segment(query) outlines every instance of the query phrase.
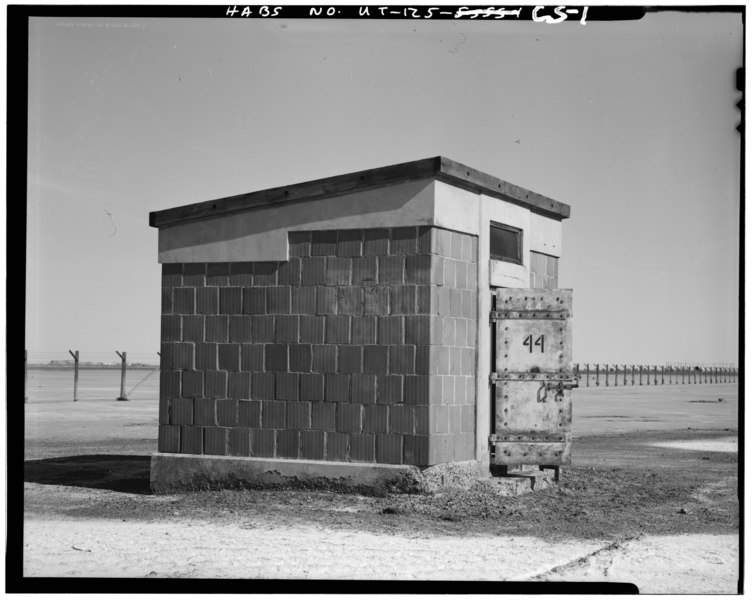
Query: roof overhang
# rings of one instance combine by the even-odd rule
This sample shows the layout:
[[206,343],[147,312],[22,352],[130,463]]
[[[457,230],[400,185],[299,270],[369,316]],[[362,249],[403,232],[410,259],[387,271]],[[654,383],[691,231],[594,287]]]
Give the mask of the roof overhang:
[[149,213],[149,223],[151,227],[162,228],[186,222],[251,210],[278,204],[315,200],[418,179],[431,178],[477,193],[481,193],[528,208],[532,211],[557,220],[562,220],[570,217],[570,206],[444,157],[440,156],[346,174],[187,205]]

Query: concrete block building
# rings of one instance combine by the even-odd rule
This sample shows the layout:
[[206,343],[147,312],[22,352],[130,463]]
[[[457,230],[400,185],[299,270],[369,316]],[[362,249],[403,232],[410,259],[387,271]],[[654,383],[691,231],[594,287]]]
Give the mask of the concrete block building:
[[359,482],[443,464],[469,464],[481,474],[489,473],[495,394],[490,392],[491,362],[495,354],[490,317],[496,288],[557,288],[562,220],[569,216],[570,207],[450,160],[437,157],[150,213],[150,225],[159,229],[159,261],[162,265],[161,367],[158,453],[153,456],[152,486],[157,490],[262,478],[272,472],[299,479],[348,476]]

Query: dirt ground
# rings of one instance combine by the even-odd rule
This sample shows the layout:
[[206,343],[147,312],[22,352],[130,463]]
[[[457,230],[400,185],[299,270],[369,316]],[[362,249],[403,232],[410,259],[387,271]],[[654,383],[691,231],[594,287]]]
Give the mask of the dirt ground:
[[[646,413],[644,396],[633,402],[591,390],[574,399],[573,465],[564,469],[558,486],[517,497],[501,497],[484,487],[432,495],[389,495],[378,497],[299,490],[226,491],[159,496],[149,494],[149,458],[156,440],[131,434],[151,427],[145,407],[99,407],[104,411],[120,411],[122,423],[115,429],[83,433],[50,410],[36,410],[33,431],[27,428],[24,498],[24,576],[32,577],[224,578],[527,581],[620,581],[636,583],[642,593],[736,593],[738,576],[738,461],[730,440],[735,437],[735,387],[720,385],[661,391],[674,399],[653,413]],[[642,418],[658,418],[645,428]]]

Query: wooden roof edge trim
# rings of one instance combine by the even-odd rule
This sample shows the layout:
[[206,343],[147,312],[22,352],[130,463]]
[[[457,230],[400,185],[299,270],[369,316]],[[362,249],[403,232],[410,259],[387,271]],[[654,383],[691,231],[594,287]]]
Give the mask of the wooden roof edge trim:
[[340,195],[363,189],[369,189],[423,178],[435,177],[441,180],[475,192],[481,192],[526,207],[539,214],[560,220],[570,217],[570,206],[441,156],[430,158],[330,177],[191,204],[149,213],[149,226],[159,228],[204,218],[231,214],[253,208]]
[[405,163],[334,176],[290,185],[277,187],[153,212],[149,213],[149,224],[153,227],[163,227],[191,220],[228,214],[263,206],[341,195],[363,189],[367,189],[434,176],[440,164],[440,156]]
[[471,191],[480,192],[526,207],[539,214],[560,220],[570,218],[570,205],[558,201],[462,164],[441,156],[441,168],[439,174],[439,178],[449,183],[453,183]]

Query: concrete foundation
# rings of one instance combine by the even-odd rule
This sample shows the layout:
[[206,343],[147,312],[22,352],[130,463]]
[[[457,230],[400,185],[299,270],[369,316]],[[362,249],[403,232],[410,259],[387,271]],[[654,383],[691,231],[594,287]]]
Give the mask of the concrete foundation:
[[507,496],[517,495],[546,487],[552,482],[552,475],[547,472],[534,471],[519,473],[505,477],[480,477],[477,462],[450,463],[422,469],[414,466],[371,463],[309,461],[305,460],[217,456],[165,453],[154,453],[151,460],[150,486],[154,494],[223,489],[315,489],[378,495],[389,493],[434,493],[456,489],[467,489],[478,484],[490,486],[499,494]]

